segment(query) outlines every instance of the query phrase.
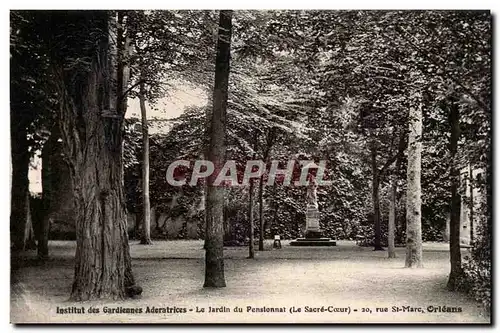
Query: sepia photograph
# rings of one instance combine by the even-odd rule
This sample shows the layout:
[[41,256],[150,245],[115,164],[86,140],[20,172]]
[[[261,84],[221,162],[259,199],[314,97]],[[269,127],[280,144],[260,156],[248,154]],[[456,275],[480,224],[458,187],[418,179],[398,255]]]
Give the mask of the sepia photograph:
[[486,10],[261,10],[223,9],[9,10],[10,130],[10,203],[10,318],[10,324],[99,323],[130,324],[492,324],[492,106],[492,12]]

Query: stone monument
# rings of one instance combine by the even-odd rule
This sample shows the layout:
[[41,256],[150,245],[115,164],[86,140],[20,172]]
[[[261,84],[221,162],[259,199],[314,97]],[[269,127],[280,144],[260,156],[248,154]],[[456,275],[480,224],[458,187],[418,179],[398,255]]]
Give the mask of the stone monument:
[[307,196],[306,219],[306,223],[305,238],[317,238],[321,237],[321,232],[319,222],[319,212],[317,198],[317,184],[315,180],[316,179],[312,179],[307,189]]
[[317,183],[314,177],[315,176],[311,176],[310,182],[307,189],[306,202],[307,202],[306,211],[306,221],[305,238],[299,238],[289,244],[292,246],[336,246],[336,241],[329,238],[321,237],[322,233],[320,227],[319,220],[320,216],[318,207],[317,192]]

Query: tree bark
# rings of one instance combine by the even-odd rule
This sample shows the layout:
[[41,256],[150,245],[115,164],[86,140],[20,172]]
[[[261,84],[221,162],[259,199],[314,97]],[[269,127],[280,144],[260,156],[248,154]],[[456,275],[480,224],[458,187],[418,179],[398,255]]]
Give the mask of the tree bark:
[[[52,53],[54,81],[60,104],[58,117],[64,149],[74,186],[77,248],[75,258],[75,272],[71,295],[71,300],[82,301],[101,298],[120,299],[142,293],[142,289],[136,286],[132,272],[128,241],[126,210],[123,184],[122,149],[123,113],[118,112],[122,95],[115,96],[113,86],[113,72],[116,68],[110,57],[113,53],[110,44],[108,29],[113,29],[113,21],[109,19],[109,13],[102,11],[86,11],[82,12],[52,12],[52,31],[56,33],[71,26],[74,36],[85,36],[91,40],[84,39],[79,43],[69,43],[65,54]],[[73,56],[85,57],[90,61],[89,68],[83,70],[77,67],[63,69]],[[52,37],[55,41],[66,42],[68,37],[57,35]],[[91,30],[101,33],[89,34]]]
[[142,156],[142,183],[143,205],[143,232],[142,232],[140,244],[144,244],[148,245],[152,244],[151,237],[151,212],[149,192],[149,143],[148,124],[146,107],[145,102],[145,86],[144,82],[140,82],[139,96],[142,124],[142,139],[143,143]]
[[407,220],[406,253],[405,267],[423,267],[422,258],[422,244],[421,221],[421,171],[422,131],[422,115],[421,104],[417,107],[411,107],[409,114],[409,129],[408,152],[407,181],[407,210],[406,208]]
[[458,104],[453,100],[451,100],[449,120],[450,119],[451,134],[450,141],[450,154],[451,164],[450,168],[451,198],[450,229],[450,260],[451,268],[447,286],[451,290],[456,290],[458,287],[460,278],[463,273],[461,263],[460,240],[460,196],[458,192],[460,185],[460,174],[457,156],[458,143],[460,135],[460,128]]
[[232,11],[220,11],[216,61],[215,66],[215,78],[213,100],[213,111],[210,130],[210,142],[208,156],[210,161],[214,164],[215,172],[208,177],[207,196],[205,248],[206,252],[205,257],[205,278],[204,287],[225,287],[223,248],[223,238],[224,230],[223,226],[224,196],[224,188],[221,186],[214,186],[214,182],[216,178],[216,173],[222,169],[225,158],[226,112],[227,108],[228,90],[230,66],[230,51],[232,28]]
[[371,151],[372,171],[372,195],[373,209],[374,231],[374,251],[382,251],[384,250],[381,244],[381,234],[380,211],[379,184],[379,171],[377,167],[377,159],[376,161],[377,149],[373,144]]

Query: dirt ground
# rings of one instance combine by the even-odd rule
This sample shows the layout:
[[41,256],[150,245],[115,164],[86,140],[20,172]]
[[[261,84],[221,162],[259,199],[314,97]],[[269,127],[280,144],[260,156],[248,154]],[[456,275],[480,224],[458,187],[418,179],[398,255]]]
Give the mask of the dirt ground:
[[[450,292],[445,289],[449,267],[448,244],[424,243],[424,269],[404,269],[404,248],[398,248],[398,259],[386,259],[387,253],[359,247],[352,242],[339,241],[337,247],[291,247],[284,241],[282,249],[271,250],[269,242],[267,251],[258,252],[255,260],[246,259],[248,248],[225,248],[225,274],[227,287],[220,289],[203,289],[204,269],[203,241],[157,241],[152,245],[146,246],[131,242],[134,275],[143,292],[142,298],[123,301],[99,301],[76,303],[68,301],[74,271],[73,260],[76,243],[53,240],[50,244],[51,259],[43,264],[36,261],[34,251],[12,260],[11,295],[11,323],[59,323],[113,322],[118,323],[271,323],[460,323],[490,323],[490,317],[479,304],[463,294]],[[92,309],[100,313],[91,313]]]

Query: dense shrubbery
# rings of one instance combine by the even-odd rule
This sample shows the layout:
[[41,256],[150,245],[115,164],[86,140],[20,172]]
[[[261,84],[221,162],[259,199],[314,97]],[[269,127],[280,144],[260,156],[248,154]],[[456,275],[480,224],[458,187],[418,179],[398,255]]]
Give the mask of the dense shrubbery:
[[491,261],[482,261],[475,259],[472,257],[467,257],[463,264],[464,273],[463,290],[472,295],[476,300],[481,302],[488,310],[491,305]]
[[[491,225],[487,223],[492,219],[483,213],[482,217],[477,227],[477,236],[473,243],[470,256],[465,256],[463,265],[464,277],[462,284],[462,289],[467,292],[484,305],[489,310],[491,306],[491,260],[492,256],[491,249]],[[486,211],[485,206],[482,210]]]
[[422,228],[422,240],[425,241],[432,241],[430,242],[437,241],[443,241],[443,228],[438,227],[431,225],[423,225]]

